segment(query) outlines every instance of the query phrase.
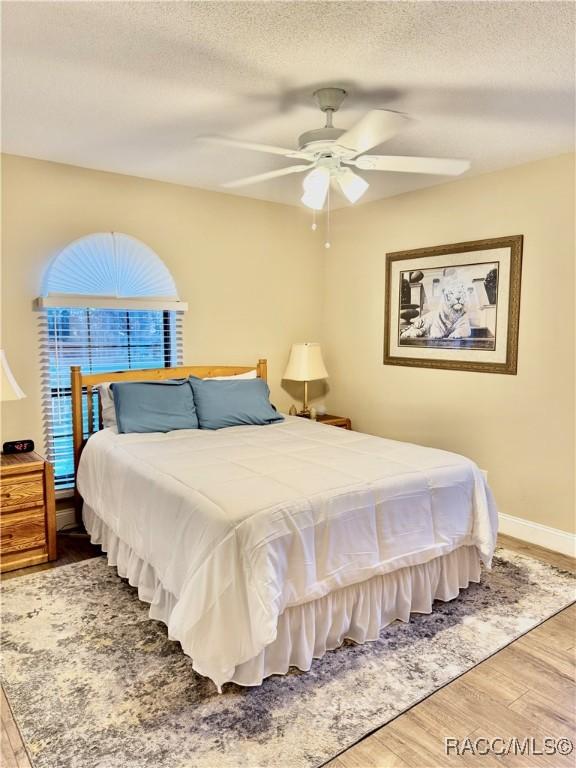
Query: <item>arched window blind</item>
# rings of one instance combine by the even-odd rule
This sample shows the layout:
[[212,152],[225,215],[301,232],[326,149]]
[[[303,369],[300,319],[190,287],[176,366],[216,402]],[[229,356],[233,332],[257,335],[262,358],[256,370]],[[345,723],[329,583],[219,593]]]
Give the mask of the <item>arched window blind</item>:
[[50,460],[54,463],[56,488],[60,492],[69,491],[74,485],[71,408],[70,365],[80,365],[84,373],[167,367],[182,364],[182,314],[188,307],[178,299],[173,278],[161,259],[145,244],[125,234],[113,233],[96,233],[69,244],[48,267],[43,286],[43,296],[36,300],[36,308],[41,312],[40,329],[42,347],[43,395],[46,441]]

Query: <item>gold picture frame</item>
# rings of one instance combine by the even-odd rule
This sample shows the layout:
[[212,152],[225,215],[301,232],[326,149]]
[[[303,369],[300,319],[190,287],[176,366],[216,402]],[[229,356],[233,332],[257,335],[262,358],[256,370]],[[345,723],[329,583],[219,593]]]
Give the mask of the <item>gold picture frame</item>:
[[384,346],[384,364],[515,375],[517,371],[523,236],[515,235],[388,253],[386,257]]

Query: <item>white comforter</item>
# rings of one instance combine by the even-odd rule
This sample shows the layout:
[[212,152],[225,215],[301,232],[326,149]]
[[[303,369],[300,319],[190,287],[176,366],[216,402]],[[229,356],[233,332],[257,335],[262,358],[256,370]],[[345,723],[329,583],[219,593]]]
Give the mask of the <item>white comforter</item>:
[[481,472],[472,461],[456,454],[380,438],[289,417],[281,424],[217,430],[185,430],[164,434],[120,434],[109,428],[92,436],[82,454],[77,485],[85,501],[102,520],[140,558],[152,566],[163,587],[177,599],[169,621],[169,633],[193,659],[194,668],[220,686],[232,678],[236,666],[253,658],[275,639],[278,616],[288,607],[316,599],[332,591],[396,569],[429,561],[464,544],[475,544],[485,565],[490,565],[497,531],[497,511]]

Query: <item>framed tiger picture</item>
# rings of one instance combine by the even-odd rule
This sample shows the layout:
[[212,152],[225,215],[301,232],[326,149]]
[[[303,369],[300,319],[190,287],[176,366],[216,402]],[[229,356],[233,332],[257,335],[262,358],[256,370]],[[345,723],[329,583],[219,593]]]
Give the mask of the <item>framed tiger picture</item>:
[[509,374],[516,374],[517,366],[523,235],[517,235],[390,253],[386,257],[384,364]]

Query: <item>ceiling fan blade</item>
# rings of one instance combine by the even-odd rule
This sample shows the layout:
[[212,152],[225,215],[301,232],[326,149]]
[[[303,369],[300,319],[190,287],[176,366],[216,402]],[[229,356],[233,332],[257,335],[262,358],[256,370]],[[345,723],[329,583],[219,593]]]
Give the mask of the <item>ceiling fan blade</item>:
[[460,175],[469,169],[471,165],[470,161],[460,159],[434,158],[403,156],[365,155],[347,162],[362,170],[373,170],[412,173],[444,175]]
[[388,110],[375,109],[370,111],[363,117],[354,126],[339,137],[338,144],[352,150],[358,155],[388,140],[398,133],[409,120],[407,116],[401,113]]
[[315,166],[311,165],[295,165],[256,175],[255,176],[247,177],[233,181],[224,183],[221,186],[228,188],[232,188],[241,187],[261,182],[266,180],[284,176],[290,174],[303,172],[311,169]]
[[215,136],[198,136],[196,140],[206,143],[225,146],[229,146],[244,149],[289,157],[307,157],[307,155],[296,150],[279,147],[271,145],[255,143]]

